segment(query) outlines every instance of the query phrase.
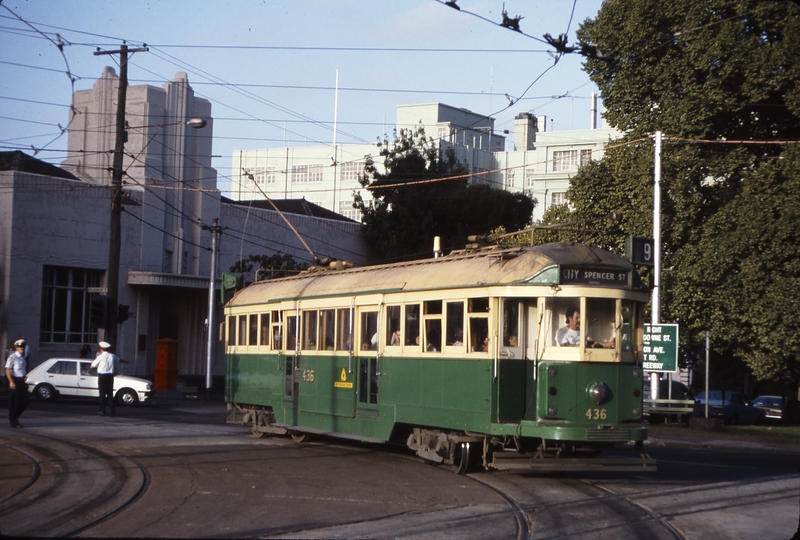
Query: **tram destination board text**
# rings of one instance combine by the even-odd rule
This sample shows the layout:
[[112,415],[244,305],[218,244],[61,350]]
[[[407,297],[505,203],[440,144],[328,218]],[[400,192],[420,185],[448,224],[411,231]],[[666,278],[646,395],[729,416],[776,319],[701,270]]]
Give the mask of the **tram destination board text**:
[[597,285],[602,285],[623,286],[629,284],[629,272],[624,272],[602,268],[580,267],[582,268],[561,267],[560,284]]

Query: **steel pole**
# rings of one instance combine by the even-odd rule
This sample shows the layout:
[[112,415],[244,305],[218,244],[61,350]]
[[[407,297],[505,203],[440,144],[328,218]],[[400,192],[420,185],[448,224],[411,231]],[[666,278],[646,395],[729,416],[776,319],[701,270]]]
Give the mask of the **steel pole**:
[[209,229],[211,233],[211,256],[208,299],[208,312],[207,321],[208,325],[207,336],[206,375],[206,388],[209,395],[213,384],[213,374],[212,370],[213,362],[213,332],[215,305],[214,301],[215,293],[216,258],[217,244],[217,235],[220,229],[218,225],[219,218],[212,218],[212,225]]
[[[661,168],[662,146],[662,131],[656,131],[654,139],[654,194],[653,217],[654,257],[653,280],[653,287],[651,301],[651,325],[655,326],[661,324],[660,309],[661,259],[662,231],[661,206]],[[659,373],[654,371],[651,375],[651,399],[659,399]]]

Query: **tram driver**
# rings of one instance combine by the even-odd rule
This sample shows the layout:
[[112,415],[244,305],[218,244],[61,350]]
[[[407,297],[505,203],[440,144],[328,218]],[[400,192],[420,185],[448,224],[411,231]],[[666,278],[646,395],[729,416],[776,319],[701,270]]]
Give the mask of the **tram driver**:
[[[559,346],[580,346],[580,310],[573,306],[567,308],[565,312],[566,320],[566,326],[558,329],[556,333],[556,344]],[[586,342],[588,347],[601,348],[615,348],[615,337],[608,341],[596,341],[587,335]]]

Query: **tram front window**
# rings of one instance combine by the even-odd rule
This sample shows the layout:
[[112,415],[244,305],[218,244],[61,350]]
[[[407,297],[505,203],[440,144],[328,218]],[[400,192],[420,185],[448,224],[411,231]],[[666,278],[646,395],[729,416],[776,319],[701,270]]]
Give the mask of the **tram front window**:
[[599,348],[614,348],[616,344],[615,313],[616,300],[603,298],[588,298],[586,302],[586,310],[587,346]]
[[[581,298],[551,298],[546,301],[547,321],[546,335],[550,336],[549,341],[550,346],[580,346],[583,338],[586,347],[603,348],[616,348],[616,319],[615,312],[616,300],[603,298],[587,298],[585,304],[585,312],[581,312]],[[585,337],[581,337],[585,331]]]

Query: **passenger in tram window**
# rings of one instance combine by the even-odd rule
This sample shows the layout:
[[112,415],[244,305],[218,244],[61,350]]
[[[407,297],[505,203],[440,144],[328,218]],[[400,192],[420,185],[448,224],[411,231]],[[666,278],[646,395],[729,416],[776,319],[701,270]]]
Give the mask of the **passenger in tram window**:
[[457,330],[455,334],[453,343],[451,344],[454,346],[463,346],[463,333],[461,330]]
[[400,337],[400,331],[399,329],[395,329],[391,334],[390,343],[391,346],[398,346],[401,344]]
[[512,335],[508,337],[508,342],[507,346],[512,347],[518,347],[519,345],[517,336],[513,335]]
[[368,351],[372,348],[371,347],[369,342],[364,342],[363,344],[362,342],[361,350],[364,351]]
[[558,346],[580,346],[580,310],[573,306],[567,308],[565,313],[566,319],[566,326],[559,328],[556,334],[556,342]]
[[483,346],[482,344],[481,352],[489,352],[490,337],[486,337],[483,341]]
[[[579,309],[573,306],[568,308],[565,313],[567,325],[559,329],[556,334],[556,342],[558,346],[580,346],[580,313]],[[597,348],[613,348],[615,345],[615,337],[608,341],[595,341],[589,336],[586,337],[587,346]]]

